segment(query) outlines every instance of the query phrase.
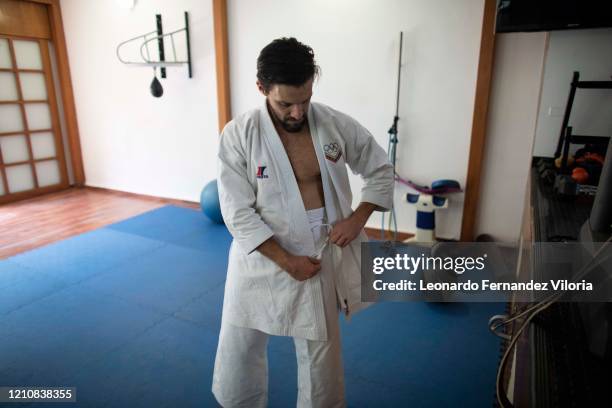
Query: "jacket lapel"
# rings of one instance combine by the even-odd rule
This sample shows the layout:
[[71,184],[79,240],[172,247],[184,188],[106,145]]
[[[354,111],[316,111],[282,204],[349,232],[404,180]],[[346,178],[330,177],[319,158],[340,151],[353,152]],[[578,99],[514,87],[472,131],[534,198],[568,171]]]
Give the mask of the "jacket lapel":
[[337,199],[333,183],[330,177],[330,174],[323,149],[323,143],[319,136],[319,131],[318,120],[323,118],[315,117],[315,115],[312,103],[308,112],[308,120],[309,122],[311,135],[313,139],[313,143],[315,150],[321,173],[325,204],[328,221],[328,223],[333,224],[340,218],[338,215]]
[[[327,119],[320,114],[318,109],[314,108],[311,103],[308,115],[311,123],[318,124],[310,129],[318,143],[315,144],[321,170],[323,176],[324,171],[328,174],[327,181],[328,189],[331,193],[326,195],[326,206],[335,210],[334,221],[350,216],[352,203],[347,197],[346,190],[348,190],[350,198],[350,187],[346,182],[347,178],[345,161],[343,156],[345,153],[340,146],[342,145],[340,135],[332,135],[332,130],[335,130],[335,126],[328,126]],[[327,156],[324,152],[326,146],[332,146],[335,144],[339,145],[339,150],[332,150]],[[334,201],[333,203],[328,203],[327,196],[332,197]],[[324,193],[327,179],[323,178]],[[328,211],[328,217],[331,218]]]

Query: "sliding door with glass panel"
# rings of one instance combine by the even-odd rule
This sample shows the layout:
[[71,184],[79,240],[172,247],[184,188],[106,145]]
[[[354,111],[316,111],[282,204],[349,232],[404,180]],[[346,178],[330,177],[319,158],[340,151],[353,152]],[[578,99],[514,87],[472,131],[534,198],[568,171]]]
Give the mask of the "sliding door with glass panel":
[[62,140],[57,102],[51,68],[48,40],[6,36],[0,36],[0,204],[66,188],[69,184]]

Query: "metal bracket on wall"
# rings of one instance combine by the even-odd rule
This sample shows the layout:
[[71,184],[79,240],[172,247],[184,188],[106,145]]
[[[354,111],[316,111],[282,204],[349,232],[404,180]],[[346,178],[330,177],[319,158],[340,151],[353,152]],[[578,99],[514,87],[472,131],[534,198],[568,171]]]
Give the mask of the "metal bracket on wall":
[[[185,25],[183,28],[167,33],[163,33],[162,22],[162,18],[160,14],[156,14],[156,30],[145,34],[140,35],[122,42],[116,48],[116,55],[120,62],[128,65],[143,66],[147,66],[161,69],[161,77],[166,79],[166,67],[173,66],[187,65],[188,71],[188,77],[192,79],[192,71],[190,45],[189,25],[188,12],[184,11]],[[141,60],[136,61],[126,60],[121,57],[121,48],[127,44],[138,41],[143,41],[139,48]],[[177,60],[175,41],[174,36],[185,31],[187,60]],[[166,54],[164,46],[164,37],[169,37],[170,41],[173,59],[166,61]],[[149,43],[157,41],[159,60],[152,60],[150,54]]]

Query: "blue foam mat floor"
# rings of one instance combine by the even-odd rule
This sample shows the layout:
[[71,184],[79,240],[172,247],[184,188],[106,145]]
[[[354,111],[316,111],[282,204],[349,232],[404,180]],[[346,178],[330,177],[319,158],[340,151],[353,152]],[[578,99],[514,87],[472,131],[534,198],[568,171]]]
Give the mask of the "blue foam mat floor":
[[[77,388],[77,403],[51,405],[74,407],[217,407],[210,389],[220,323],[227,258],[231,237],[225,227],[212,223],[198,211],[172,206],[166,206],[121,222],[0,261],[0,386],[68,386]],[[499,355],[499,343],[487,330],[488,317],[503,311],[503,304],[379,303],[356,315],[350,323],[341,322],[348,407],[442,407],[451,406],[490,407],[493,401],[495,376]],[[270,407],[295,407],[297,390],[295,353],[291,337],[272,337],[269,345]],[[52,406],[47,404],[10,403],[5,406]]]

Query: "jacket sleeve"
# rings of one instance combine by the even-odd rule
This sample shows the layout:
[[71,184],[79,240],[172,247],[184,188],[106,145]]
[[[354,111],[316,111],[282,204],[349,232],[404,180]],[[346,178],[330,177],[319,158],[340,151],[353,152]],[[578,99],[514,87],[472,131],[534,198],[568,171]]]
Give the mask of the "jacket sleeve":
[[394,183],[394,174],[393,167],[389,161],[387,154],[378,144],[369,131],[355,120],[347,116],[347,121],[345,129],[345,138],[346,142],[345,146],[346,154],[345,160],[354,174],[359,174],[362,178],[364,182],[361,192],[361,202],[368,202],[378,206],[377,211],[387,211],[391,209],[393,205]]
[[249,254],[265,241],[274,235],[268,225],[264,222],[255,208],[256,194],[248,179],[247,168],[247,160],[244,147],[238,134],[235,130],[235,126],[228,125],[221,134],[218,155],[218,186],[220,205],[223,218],[228,229],[243,251]]

